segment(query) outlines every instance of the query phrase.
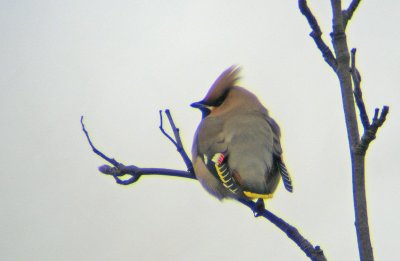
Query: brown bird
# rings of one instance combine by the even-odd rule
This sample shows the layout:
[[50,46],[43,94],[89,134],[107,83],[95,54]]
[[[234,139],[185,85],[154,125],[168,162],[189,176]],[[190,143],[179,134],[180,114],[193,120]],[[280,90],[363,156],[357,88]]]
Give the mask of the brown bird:
[[254,94],[236,84],[239,78],[240,67],[232,66],[221,74],[213,84],[203,100],[194,103],[190,106],[200,109],[202,113],[202,118],[195,135],[192,150],[192,159],[196,177],[207,191],[219,199],[230,198],[250,200],[271,198],[273,193],[276,189],[281,177],[287,190],[292,193],[292,182],[282,158],[282,150],[280,142],[280,129],[276,122],[270,117],[267,110],[260,102]]

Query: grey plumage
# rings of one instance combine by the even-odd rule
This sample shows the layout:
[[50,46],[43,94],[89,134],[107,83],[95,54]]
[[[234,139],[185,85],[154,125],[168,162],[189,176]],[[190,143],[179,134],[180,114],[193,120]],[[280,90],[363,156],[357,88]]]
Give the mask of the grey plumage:
[[[240,67],[232,66],[222,73],[214,83],[203,100],[191,105],[203,111],[203,118],[196,132],[192,149],[192,153],[195,175],[208,192],[220,199],[227,197],[240,198],[269,198],[275,190],[282,175],[286,189],[291,192],[292,188],[291,180],[285,165],[282,160],[282,149],[280,143],[280,129],[276,122],[270,117],[266,108],[262,105],[254,94],[236,85],[239,78]],[[211,160],[218,156],[221,162]]]

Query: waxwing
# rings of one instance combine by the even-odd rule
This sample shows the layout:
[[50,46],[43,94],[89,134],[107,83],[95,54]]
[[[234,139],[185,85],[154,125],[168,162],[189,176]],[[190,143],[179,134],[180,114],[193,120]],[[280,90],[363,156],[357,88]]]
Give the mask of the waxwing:
[[293,188],[291,179],[282,158],[282,149],[280,143],[280,129],[276,122],[270,117],[267,110],[260,102],[254,94],[236,84],[239,78],[240,67],[232,66],[221,74],[213,84],[203,100],[190,105],[202,111],[202,118],[195,135],[192,150],[192,160],[196,177],[207,191],[221,200],[227,197],[239,199],[262,199],[271,198],[273,193],[276,189],[281,177],[285,187],[291,193]]

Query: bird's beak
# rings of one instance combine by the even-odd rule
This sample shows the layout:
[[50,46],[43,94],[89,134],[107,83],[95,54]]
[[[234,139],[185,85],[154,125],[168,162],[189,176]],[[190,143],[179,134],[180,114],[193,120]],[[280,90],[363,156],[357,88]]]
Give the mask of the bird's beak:
[[191,107],[199,109],[202,113],[202,117],[204,118],[208,116],[211,112],[213,107],[205,104],[203,101],[198,101],[200,102],[195,102],[191,104]]
[[197,102],[195,102],[190,105],[191,107],[199,109],[203,109],[209,107],[206,105],[201,101]]

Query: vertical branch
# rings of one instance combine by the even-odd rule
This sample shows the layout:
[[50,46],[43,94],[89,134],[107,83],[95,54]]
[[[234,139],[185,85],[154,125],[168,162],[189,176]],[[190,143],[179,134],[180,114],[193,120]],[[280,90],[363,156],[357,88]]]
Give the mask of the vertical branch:
[[[360,86],[361,78],[356,66],[355,58],[356,50],[352,49],[350,66],[350,55],[345,32],[346,26],[362,0],[352,0],[349,6],[346,10],[342,10],[342,0],[331,0],[331,5],[333,14],[331,35],[335,57],[335,67],[328,63],[334,70],[339,80],[341,92],[347,132],[352,166],[353,194],[355,213],[355,221],[359,252],[361,260],[366,261],[374,260],[369,231],[366,196],[365,185],[365,154],[371,141],[375,139],[376,133],[378,129],[385,121],[389,108],[384,106],[379,117],[379,109],[375,109],[375,115],[371,124],[370,123],[363,100]],[[307,5],[307,0],[299,0],[299,7],[302,14],[306,17],[308,22],[313,30],[314,35],[320,35],[321,33],[317,22]],[[360,111],[360,119],[364,128],[364,133],[360,139],[355,108],[355,101]],[[324,54],[324,48],[316,41],[317,46]]]
[[352,91],[352,81],[349,63],[350,59],[345,30],[346,22],[342,11],[341,0],[331,0],[333,15],[333,25],[332,40],[338,63],[338,69],[336,72],[339,79],[342,96],[346,125],[350,149],[352,168],[353,192],[353,198],[355,213],[355,222],[359,253],[361,261],[373,260],[373,254],[369,231],[365,187],[365,155],[356,154],[355,151],[360,139],[354,102],[354,97]]
[[336,72],[339,79],[345,118],[350,148],[350,152],[357,143],[359,139],[359,134],[355,109],[354,100],[352,89],[352,81],[350,71],[350,57],[346,35],[344,30],[343,17],[341,7],[341,0],[331,0],[333,15],[333,32],[331,33],[332,41],[338,64],[338,68]]

